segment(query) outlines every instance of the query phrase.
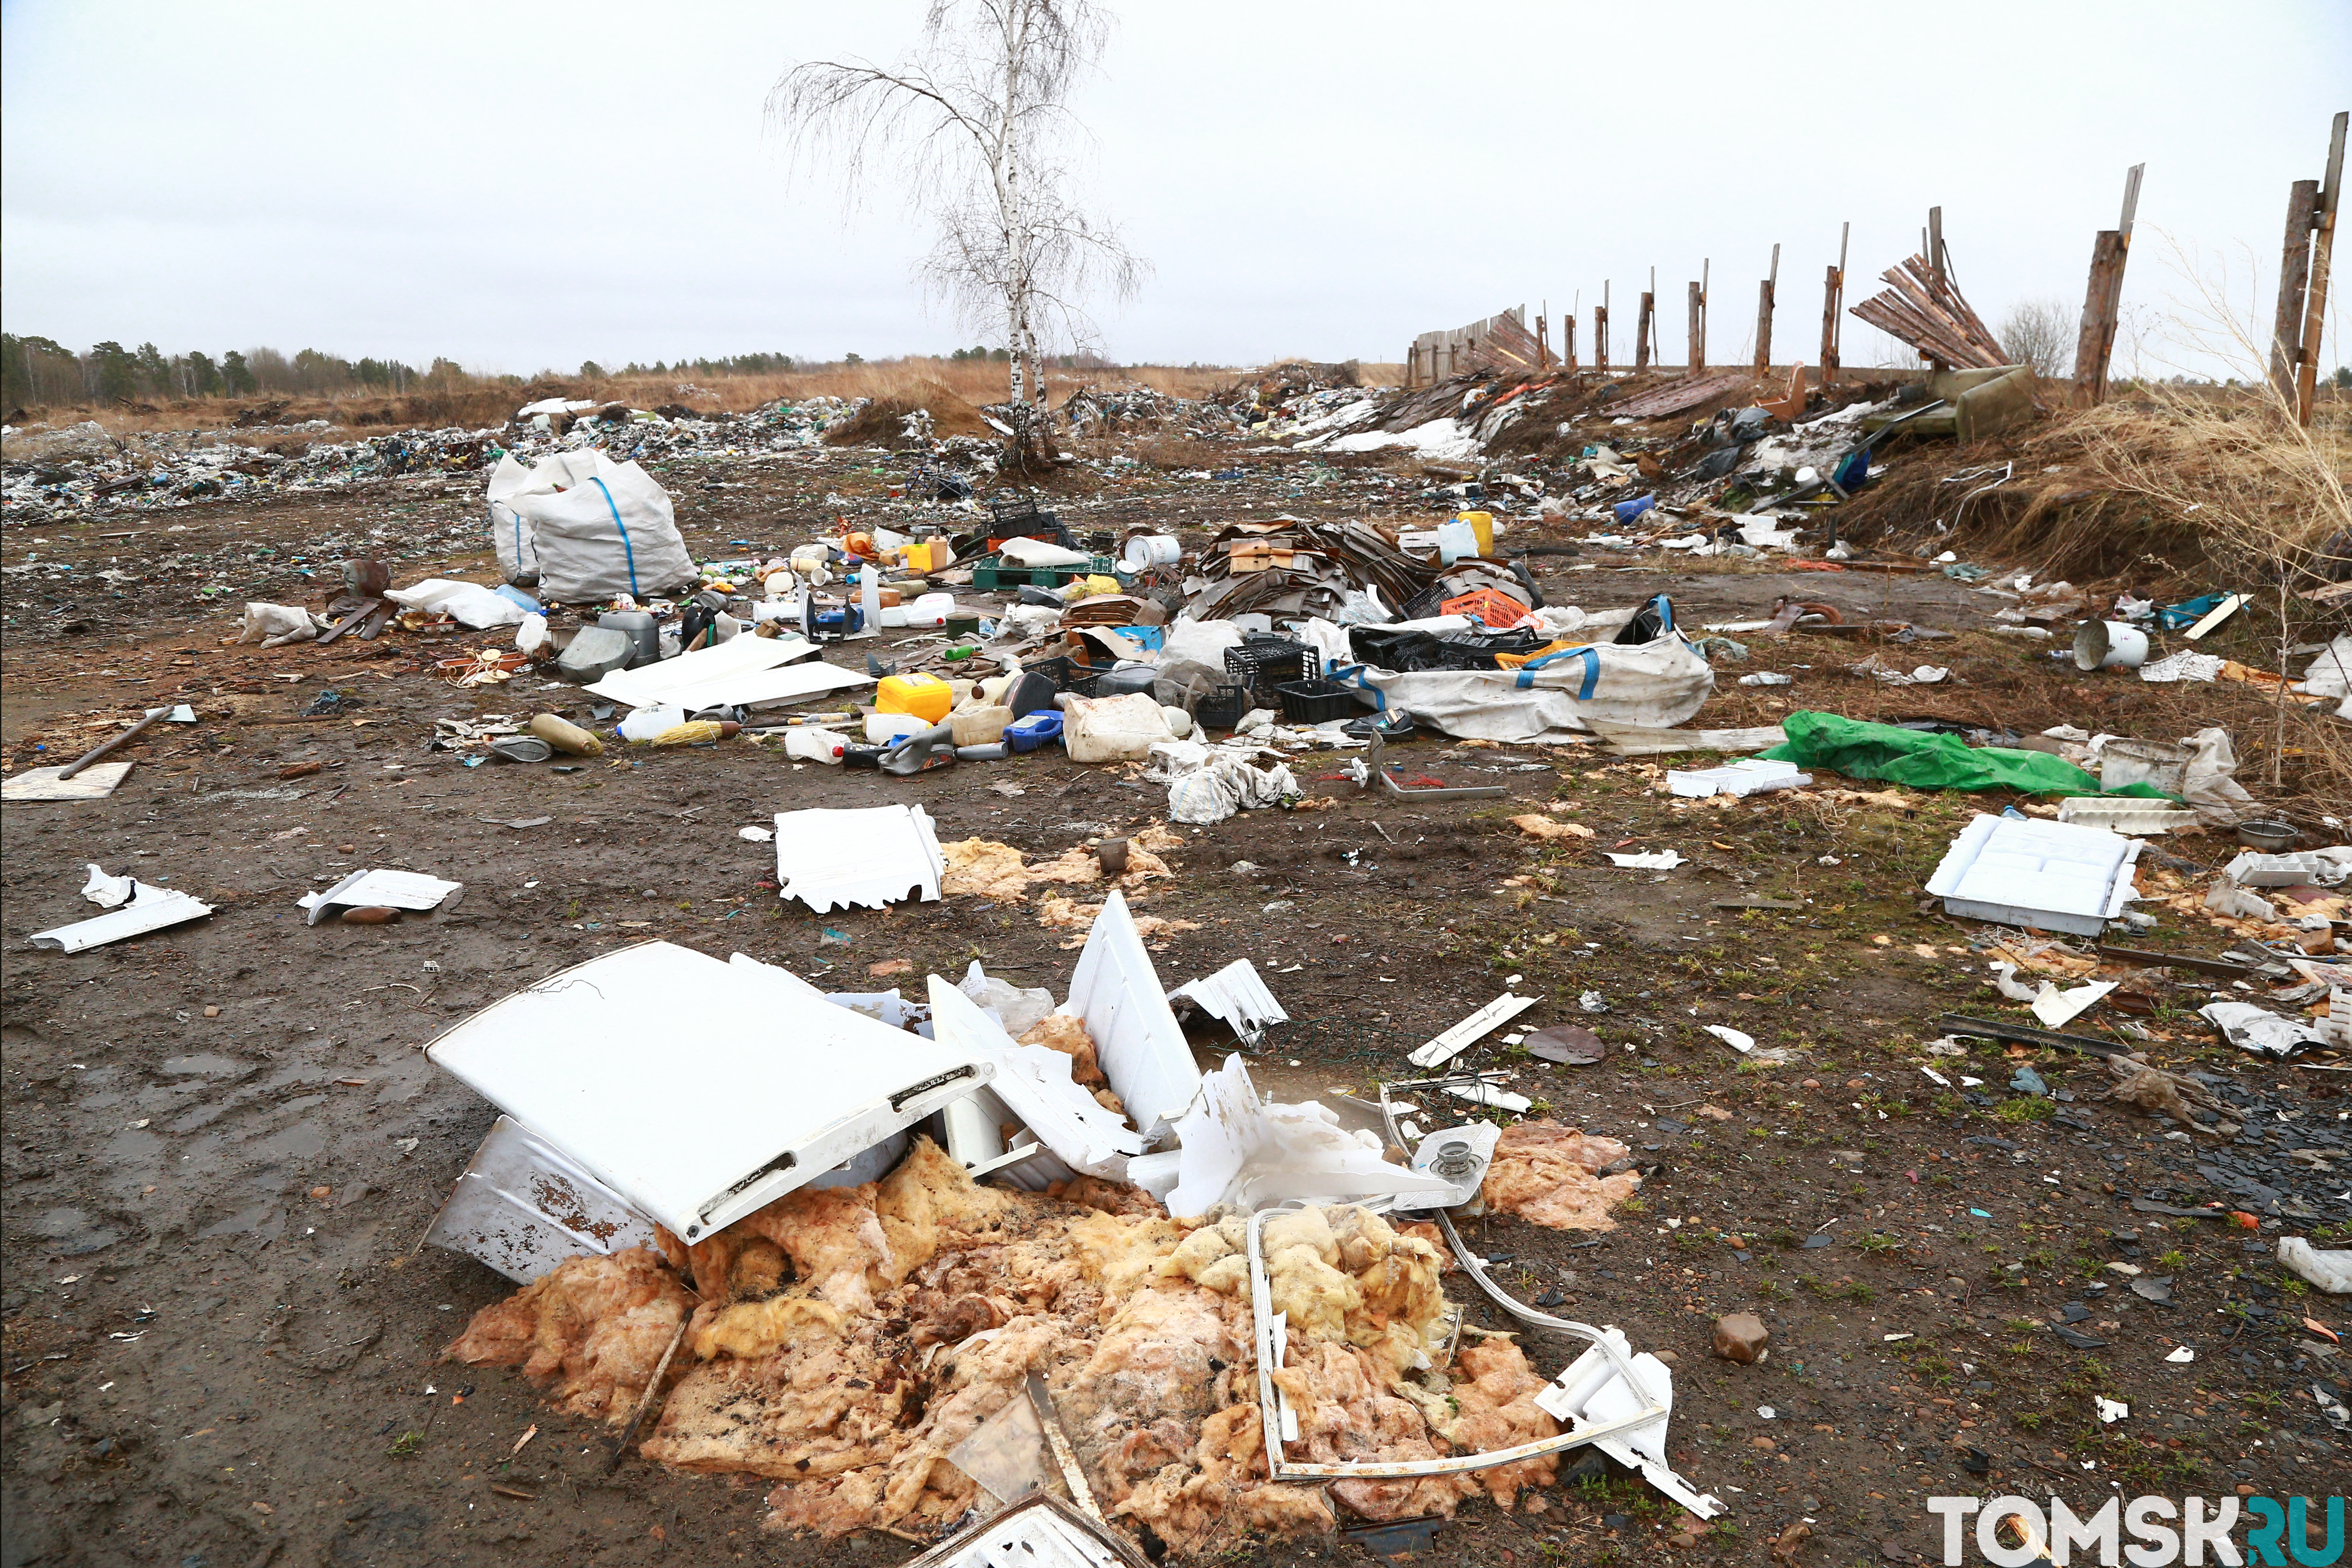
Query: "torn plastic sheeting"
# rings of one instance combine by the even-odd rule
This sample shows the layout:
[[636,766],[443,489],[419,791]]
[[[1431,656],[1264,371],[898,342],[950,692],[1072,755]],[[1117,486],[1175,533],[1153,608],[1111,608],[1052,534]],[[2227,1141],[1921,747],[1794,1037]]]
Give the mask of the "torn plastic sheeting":
[[1073,1080],[1071,1056],[1045,1046],[1021,1046],[970,997],[939,975],[929,976],[934,1037],[944,1047],[992,1061],[997,1070],[986,1091],[1072,1171],[1115,1181],[1128,1181],[1127,1160],[1146,1151],[1149,1142]]
[[654,1225],[590,1172],[509,1116],[499,1115],[427,1230],[423,1241],[474,1258],[519,1285],[529,1283],[572,1257],[583,1254],[606,1256],[627,1247],[654,1245]]
[[2035,795],[2093,795],[2106,794],[2142,798],[2165,798],[2148,785],[2137,784],[2105,793],[2090,773],[2047,752],[1988,747],[1972,749],[1958,736],[1920,731],[1801,710],[1782,719],[1787,742],[1761,754],[1761,759],[1829,769],[1854,779],[1889,781],[1924,789],[1979,790],[2007,788]]
[[1186,983],[1168,994],[1171,1005],[1181,999],[1191,1003],[1227,1025],[1243,1042],[1255,1049],[1270,1026],[1288,1022],[1290,1017],[1273,995],[1251,960],[1237,960],[1209,975]]
[[1979,813],[1959,832],[1926,885],[1927,893],[1943,899],[1948,912],[1963,917],[2082,935],[2097,935],[2137,896],[2131,875],[2143,842],[2100,829],[2035,819],[2015,819]]
[[2198,1012],[2232,1044],[2249,1052],[2276,1059],[2285,1059],[2306,1048],[2326,1044],[2321,1033],[2308,1025],[2273,1014],[2252,1004],[2221,1000],[2200,1008]]
[[1790,763],[1746,758],[1714,769],[1669,770],[1666,778],[1671,795],[1689,798],[1708,798],[1720,794],[1741,797],[1755,794],[1809,785],[1813,782],[1811,775],[1801,772]]
[[1173,1218],[1193,1218],[1221,1203],[1255,1208],[1292,1202],[1350,1202],[1400,1196],[1444,1197],[1453,1184],[1386,1163],[1377,1136],[1347,1132],[1331,1111],[1318,1103],[1262,1104],[1239,1053],[1202,1080],[1200,1106],[1175,1122],[1181,1143],[1180,1178],[1162,1199]]
[[1147,1139],[1155,1140],[1192,1105],[1203,1082],[1121,892],[1113,889],[1094,921],[1076,965],[1063,1011],[1079,1018],[1093,1042],[1100,1068],[1134,1124]]
[[297,903],[308,911],[307,923],[314,926],[341,909],[383,907],[419,911],[435,910],[464,884],[417,873],[384,868],[370,868],[352,873],[325,890],[303,895]]
[[779,898],[800,900],[819,914],[853,905],[878,909],[898,901],[936,901],[945,864],[929,816],[921,805],[898,805],[866,808],[814,808],[777,814],[775,820]]
[[[640,1211],[690,1242],[834,1170],[993,1078],[993,1064],[808,996],[806,983],[751,961],[730,964],[667,942],[655,942],[599,956],[507,997],[442,1033],[425,1048],[428,1058],[565,1153]],[[740,1015],[760,1020],[749,1034],[728,1021]]]
[[1540,1001],[1539,996],[1518,996],[1507,991],[1412,1052],[1407,1058],[1412,1065],[1428,1068],[1442,1067],[1479,1039]]
[[430,577],[404,589],[387,589],[382,597],[403,609],[446,612],[468,629],[482,629],[521,623],[527,612],[516,603],[480,584]]
[[[1569,1370],[1576,1373],[1597,1352],[1606,1372],[1625,1384],[1623,1398],[1608,1402],[1614,1407],[1556,1436],[1497,1450],[1456,1455],[1433,1459],[1389,1463],[1294,1464],[1285,1458],[1286,1404],[1274,1381],[1273,1371],[1282,1361],[1284,1335],[1273,1310],[1261,1239],[1264,1224],[1278,1211],[1262,1209],[1251,1215],[1246,1230],[1257,1379],[1268,1480],[1380,1479],[1454,1474],[1483,1469],[1612,1439],[1625,1438],[1644,1428],[1663,1426],[1671,1411],[1671,1394],[1660,1398],[1649,1393],[1653,1379],[1670,1389],[1670,1379],[1654,1357],[1629,1357],[1622,1333],[1552,1319],[1550,1324],[1590,1340],[1593,1347]],[[1696,1494],[1665,1470],[1680,1489],[1675,1499],[1699,1518],[1710,1518],[1722,1508],[1716,1500]],[[1599,1405],[1599,1383],[1585,1375],[1593,1385],[1580,1402],[1587,1409]],[[1630,1401],[1630,1414],[1616,1413]]]
[[[213,907],[184,891],[162,889],[134,881],[129,901],[90,919],[32,934],[28,940],[37,947],[52,947],[70,954],[193,920],[213,913]],[[91,885],[97,885],[105,875],[93,865]],[[129,879],[104,879],[108,883]],[[92,896],[86,886],[85,896]],[[92,901],[105,901],[93,896]]]
[[1619,868],[1665,870],[1688,863],[1677,851],[1664,851],[1631,854],[1627,853],[1605,852],[1613,866]]
[[1388,672],[1366,668],[1360,678],[1392,709],[1402,709],[1452,737],[1507,742],[1565,741],[1610,725],[1655,730],[1675,727],[1697,712],[1714,689],[1714,669],[1676,634],[1668,633],[1641,645],[1591,644],[1565,650],[1517,670]]

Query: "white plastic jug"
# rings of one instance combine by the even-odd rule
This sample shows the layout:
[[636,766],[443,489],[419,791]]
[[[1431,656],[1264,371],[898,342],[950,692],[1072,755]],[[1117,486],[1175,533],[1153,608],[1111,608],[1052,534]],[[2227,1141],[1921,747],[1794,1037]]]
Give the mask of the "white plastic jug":
[[621,739],[635,742],[646,742],[666,731],[686,722],[687,715],[682,708],[671,704],[634,710],[616,728]]
[[785,731],[785,748],[787,758],[796,762],[814,762],[837,765],[842,760],[846,743],[843,737],[821,728],[796,727]]
[[865,721],[865,732],[868,743],[886,744],[932,727],[919,715],[908,713],[887,713],[877,712],[868,715]]
[[1436,531],[1437,539],[1442,563],[1449,566],[1459,560],[1478,555],[1480,550],[1473,524],[1457,519],[1441,524]]
[[943,593],[920,595],[910,605],[906,605],[906,625],[910,627],[936,627],[943,626],[954,605],[953,595]]

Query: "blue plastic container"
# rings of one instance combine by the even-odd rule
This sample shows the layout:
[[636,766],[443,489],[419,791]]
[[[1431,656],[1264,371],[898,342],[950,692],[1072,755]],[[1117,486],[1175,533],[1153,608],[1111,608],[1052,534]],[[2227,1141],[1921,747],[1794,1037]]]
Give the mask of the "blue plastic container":
[[1034,711],[1007,726],[1002,737],[1014,753],[1024,753],[1035,750],[1048,742],[1059,740],[1063,733],[1063,714],[1058,710]]

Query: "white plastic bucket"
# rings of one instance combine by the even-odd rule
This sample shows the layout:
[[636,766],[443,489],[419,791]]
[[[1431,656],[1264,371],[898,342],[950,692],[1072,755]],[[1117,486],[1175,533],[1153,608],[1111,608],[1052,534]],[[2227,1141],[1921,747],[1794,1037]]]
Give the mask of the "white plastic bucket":
[[2145,661],[2149,647],[2147,633],[2124,623],[2093,621],[2084,623],[2075,634],[2073,655],[2079,669],[2086,671],[2110,668],[2137,668]]
[[1175,564],[1181,559],[1181,548],[1177,537],[1165,535],[1136,535],[1126,540],[1123,551],[1123,562],[1128,570],[1138,572]]

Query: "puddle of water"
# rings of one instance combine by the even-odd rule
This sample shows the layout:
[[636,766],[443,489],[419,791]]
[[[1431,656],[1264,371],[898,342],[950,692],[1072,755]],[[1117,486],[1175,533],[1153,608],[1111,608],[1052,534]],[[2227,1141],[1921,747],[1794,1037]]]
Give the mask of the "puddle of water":
[[34,1227],[39,1235],[51,1240],[58,1254],[72,1257],[100,1250],[121,1239],[122,1233],[107,1226],[99,1218],[79,1208],[61,1207],[45,1211],[37,1218]]
[[213,1238],[228,1236],[257,1235],[274,1237],[282,1234],[285,1226],[284,1212],[272,1201],[264,1201],[214,1223],[196,1233],[200,1238]]
[[251,1070],[255,1065],[216,1053],[200,1053],[193,1055],[164,1059],[158,1069],[167,1075],[197,1075],[217,1078],[234,1077]]

